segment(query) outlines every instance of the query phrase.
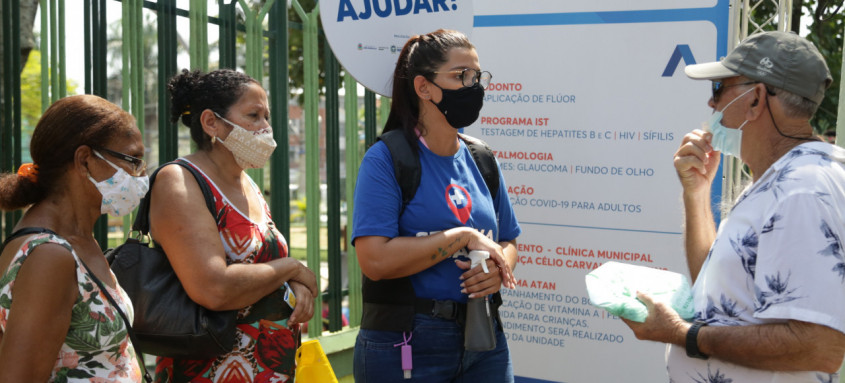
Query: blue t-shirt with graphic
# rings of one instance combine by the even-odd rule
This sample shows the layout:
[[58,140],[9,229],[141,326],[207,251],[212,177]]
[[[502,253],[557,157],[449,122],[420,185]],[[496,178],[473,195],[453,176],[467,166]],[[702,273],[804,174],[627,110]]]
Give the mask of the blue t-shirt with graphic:
[[[513,240],[518,237],[521,231],[508,198],[506,184],[499,170],[499,188],[496,199],[492,198],[480,172],[464,142],[460,141],[460,148],[454,156],[440,156],[435,154],[418,141],[422,175],[420,184],[414,197],[405,208],[401,216],[402,204],[401,190],[395,176],[392,160],[389,150],[383,142],[378,142],[369,149],[363,159],[359,172],[354,199],[353,239],[364,236],[381,236],[391,238],[399,236],[424,236],[455,227],[466,226],[477,229],[496,242]],[[446,260],[410,277],[417,297],[442,300],[447,299],[466,303],[467,295],[461,293],[459,276],[464,272],[451,260]],[[452,256],[466,259],[466,251],[462,250]],[[400,254],[386,254],[382,256],[403,256]]]

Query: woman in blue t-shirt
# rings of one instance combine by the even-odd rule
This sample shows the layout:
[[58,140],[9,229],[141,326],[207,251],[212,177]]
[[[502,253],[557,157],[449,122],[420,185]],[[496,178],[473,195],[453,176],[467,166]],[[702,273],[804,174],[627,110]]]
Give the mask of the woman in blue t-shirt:
[[[413,198],[405,205],[390,151],[384,142],[378,142],[369,149],[361,164],[354,202],[353,242],[364,275],[362,324],[355,347],[354,374],[356,382],[388,382],[401,381],[450,382],[459,379],[469,382],[513,382],[513,375],[508,348],[494,305],[496,347],[489,351],[469,351],[464,349],[464,322],[468,298],[488,298],[498,303],[500,286],[515,287],[513,272],[517,260],[516,239],[521,231],[507,196],[506,186],[499,170],[498,191],[491,193],[458,130],[472,124],[478,117],[491,74],[481,69],[475,48],[461,32],[447,30],[412,37],[404,46],[398,58],[393,78],[393,101],[384,132],[401,131],[420,162],[421,178]],[[486,274],[482,267],[471,268],[466,256],[469,250],[489,251]]]

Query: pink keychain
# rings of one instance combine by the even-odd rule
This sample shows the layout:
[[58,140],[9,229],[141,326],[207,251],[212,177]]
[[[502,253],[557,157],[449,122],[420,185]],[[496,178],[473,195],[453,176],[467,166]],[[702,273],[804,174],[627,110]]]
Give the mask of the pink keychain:
[[406,337],[403,331],[403,336],[404,342],[394,345],[395,348],[401,346],[401,361],[404,377],[404,379],[411,379],[412,363],[412,348],[409,343],[412,337],[412,332]]

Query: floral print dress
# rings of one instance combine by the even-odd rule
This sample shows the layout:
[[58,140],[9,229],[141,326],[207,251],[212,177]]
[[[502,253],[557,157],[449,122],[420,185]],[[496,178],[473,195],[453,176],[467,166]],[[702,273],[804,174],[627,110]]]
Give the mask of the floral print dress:
[[[37,246],[47,243],[57,244],[70,250],[77,264],[76,278],[78,285],[78,294],[72,310],[70,325],[64,342],[61,347],[48,382],[141,382],[141,371],[134,349],[130,341],[123,321],[82,265],[78,256],[67,241],[53,234],[38,234],[27,240],[14,256],[8,268],[0,277],[0,335],[5,332],[12,302],[15,280],[20,269],[27,257]],[[121,288],[115,290],[105,287],[131,321],[134,315],[129,298]]]
[[[177,359],[160,357],[157,361],[155,381],[163,382],[294,382],[294,359],[298,337],[286,325],[287,319],[292,311],[283,300],[283,290],[278,290],[254,304],[240,310],[237,315],[238,321],[235,345],[232,351],[214,359],[200,360]],[[273,224],[268,207],[256,184],[252,183],[253,191],[259,195],[265,212],[264,222],[254,222],[245,214],[239,211],[220,191],[207,175],[185,158],[181,159],[199,171],[208,183],[214,196],[218,229],[227,257],[227,263],[260,263],[288,256],[288,247],[284,238]]]

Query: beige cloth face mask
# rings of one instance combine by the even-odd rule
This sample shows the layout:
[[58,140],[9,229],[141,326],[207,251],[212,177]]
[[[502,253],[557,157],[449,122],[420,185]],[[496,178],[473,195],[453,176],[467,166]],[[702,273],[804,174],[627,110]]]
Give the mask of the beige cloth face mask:
[[275,149],[277,145],[273,137],[273,132],[271,127],[254,131],[249,131],[215,113],[217,117],[234,127],[225,141],[219,138],[218,139],[225,147],[231,151],[238,165],[243,169],[260,168],[264,167]]

